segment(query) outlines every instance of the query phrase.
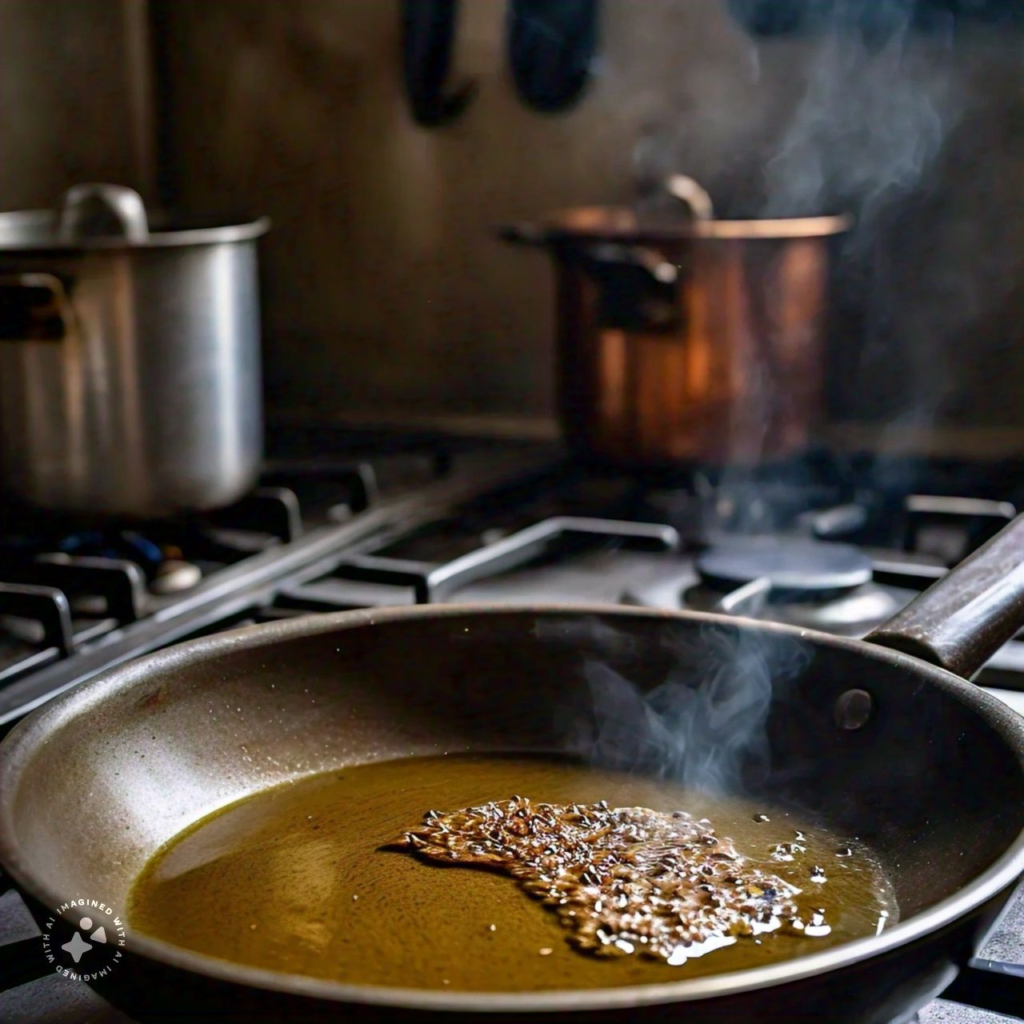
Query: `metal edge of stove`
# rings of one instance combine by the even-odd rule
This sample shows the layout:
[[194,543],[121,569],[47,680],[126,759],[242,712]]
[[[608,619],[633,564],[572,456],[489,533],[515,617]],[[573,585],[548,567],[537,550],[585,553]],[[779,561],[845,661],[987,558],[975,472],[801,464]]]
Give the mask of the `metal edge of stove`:
[[343,524],[320,526],[286,545],[273,548],[227,567],[200,583],[190,594],[171,605],[112,632],[89,649],[57,661],[0,688],[0,737],[20,718],[76,684],[141,655],[180,640],[269,599],[282,588],[330,571],[355,545],[391,528],[411,529],[428,522],[457,504],[512,479],[523,482],[557,475],[564,464],[527,456],[503,461],[499,465],[466,457],[463,471],[408,494],[386,501]]

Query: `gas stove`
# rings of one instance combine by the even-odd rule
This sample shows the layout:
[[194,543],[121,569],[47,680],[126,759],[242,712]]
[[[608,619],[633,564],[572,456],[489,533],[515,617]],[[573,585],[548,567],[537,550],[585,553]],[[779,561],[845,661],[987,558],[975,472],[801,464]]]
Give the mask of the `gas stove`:
[[[380,435],[323,434],[290,439],[269,464],[258,488],[239,504],[214,514],[143,524],[92,523],[13,512],[0,527],[0,732],[62,691],[113,666],[179,641],[238,626],[321,612],[419,602],[550,603],[601,602],[708,611],[772,620],[859,637],[883,622],[1024,508],[1024,476],[1019,467],[823,458],[744,474],[689,470],[642,479],[580,466],[545,445]],[[39,974],[38,931],[12,889],[0,896],[0,1019],[7,1021],[125,1021],[84,985]],[[920,1021],[976,1024],[1004,1019],[993,1012],[1019,1012],[1024,973],[1024,898],[1018,898],[970,970],[920,1015]],[[1013,639],[989,661],[977,680],[1024,714],[1024,639]]]

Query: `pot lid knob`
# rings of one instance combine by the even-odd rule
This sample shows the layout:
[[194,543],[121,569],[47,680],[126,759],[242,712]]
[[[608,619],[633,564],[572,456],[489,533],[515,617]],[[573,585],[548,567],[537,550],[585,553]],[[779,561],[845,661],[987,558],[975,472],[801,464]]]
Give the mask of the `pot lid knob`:
[[83,183],[72,187],[62,197],[59,213],[58,234],[62,242],[72,242],[86,238],[107,237],[122,238],[130,242],[144,242],[149,236],[148,220],[144,203],[138,192],[125,186],[102,183]]
[[680,174],[672,174],[665,180],[664,187],[669,196],[685,205],[691,217],[696,220],[711,220],[714,216],[713,204],[709,194],[700,184],[690,177]]

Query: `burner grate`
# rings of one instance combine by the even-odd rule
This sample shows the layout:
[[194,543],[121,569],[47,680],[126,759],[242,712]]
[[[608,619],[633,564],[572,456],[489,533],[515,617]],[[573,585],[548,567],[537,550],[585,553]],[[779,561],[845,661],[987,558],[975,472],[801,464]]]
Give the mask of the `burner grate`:
[[540,522],[441,565],[433,565],[377,555],[364,555],[347,559],[335,569],[333,576],[352,581],[412,589],[418,604],[439,602],[470,583],[521,567],[545,556],[563,554],[581,545],[614,543],[632,549],[670,551],[678,548],[680,541],[677,531],[669,526],[577,517],[554,517]]
[[9,616],[38,622],[41,628],[43,647],[53,649],[62,657],[69,656],[75,648],[69,604],[66,596],[59,589],[31,584],[0,584],[0,616]]

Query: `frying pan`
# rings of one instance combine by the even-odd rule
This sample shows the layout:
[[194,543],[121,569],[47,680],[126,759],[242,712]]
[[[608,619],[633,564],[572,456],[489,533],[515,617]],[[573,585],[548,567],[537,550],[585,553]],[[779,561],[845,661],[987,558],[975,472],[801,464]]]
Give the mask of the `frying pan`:
[[[506,993],[441,992],[341,984],[232,964],[129,932],[124,962],[99,984],[106,996],[143,1019],[226,1016],[260,1019],[331,1018],[421,1021],[465,1012],[549,1021],[637,1020],[886,1022],[904,1018],[947,986],[1002,908],[1024,866],[1024,720],[966,679],[1024,622],[1024,519],[1018,519],[866,641],[715,615],[594,606],[505,607],[449,606],[370,610],[273,623],[196,640],[142,659],[65,693],[21,723],[0,747],[0,861],[42,920],[58,904],[82,895],[122,908],[135,876],[160,845],[202,816],[263,787],[316,772],[378,759],[450,751],[559,751],[571,748],[602,713],[587,680],[596,665],[644,693],[675,677],[695,696],[734,672],[763,681],[764,712],[737,744],[735,722],[716,732],[713,714],[701,730],[705,759],[728,751],[720,779],[772,800],[798,804],[839,831],[873,843],[885,861],[901,908],[901,922],[880,934],[797,959],[738,972],[621,989]],[[639,743],[636,770],[657,770]],[[598,743],[593,758],[622,758],[623,747],[602,754]]]

